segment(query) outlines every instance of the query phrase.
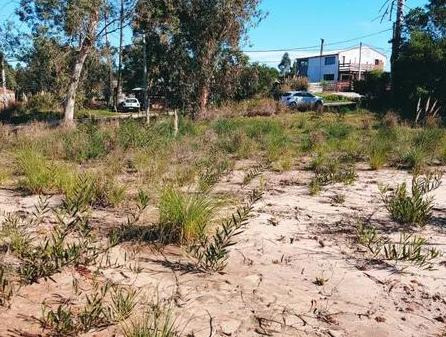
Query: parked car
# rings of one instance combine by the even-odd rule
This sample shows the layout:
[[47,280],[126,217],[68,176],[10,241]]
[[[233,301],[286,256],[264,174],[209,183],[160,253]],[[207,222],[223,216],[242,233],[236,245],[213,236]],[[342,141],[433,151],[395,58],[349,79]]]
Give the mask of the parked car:
[[141,107],[139,100],[135,98],[127,98],[119,104],[118,109],[120,111],[124,112],[139,111]]
[[305,91],[290,91],[281,96],[281,103],[291,108],[296,109],[310,109],[318,111],[322,109],[324,102],[322,98]]

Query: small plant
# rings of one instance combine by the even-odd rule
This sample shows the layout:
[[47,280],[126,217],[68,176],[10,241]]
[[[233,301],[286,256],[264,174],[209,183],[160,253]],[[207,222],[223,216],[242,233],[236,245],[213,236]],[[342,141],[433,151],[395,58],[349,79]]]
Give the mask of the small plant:
[[[111,306],[105,301],[111,287],[108,282],[101,286],[95,284],[93,293],[85,295],[84,302],[80,306],[73,303],[65,303],[58,306],[56,310],[51,309],[45,302],[42,311],[42,315],[39,320],[42,328],[49,331],[51,336],[63,337],[64,336],[77,336],[82,333],[85,333],[95,328],[103,328],[113,324],[113,315],[117,315],[115,302]],[[111,297],[116,300],[116,296],[120,297],[118,289]],[[124,319],[124,316],[116,316],[119,320]],[[126,317],[132,313],[125,311]],[[133,310],[134,306],[124,308]],[[120,309],[123,309],[123,307],[119,303]],[[124,313],[122,310],[120,313]]]
[[375,228],[367,226],[361,223],[358,227],[357,234],[357,238],[359,243],[367,248],[373,255],[373,257],[381,260],[394,262],[395,266],[400,262],[407,262],[419,268],[429,270],[433,269],[434,265],[433,264],[434,260],[441,256],[441,252],[435,248],[429,247],[427,240],[421,237],[405,233],[400,234],[399,242],[394,243],[388,238],[379,234]]
[[431,219],[434,199],[432,196],[426,196],[426,194],[438,188],[441,184],[442,172],[432,172],[422,176],[415,175],[412,180],[412,185],[411,194],[408,193],[408,189],[406,183],[399,184],[392,192],[388,186],[380,187],[381,196],[386,208],[391,215],[392,219],[402,224],[423,226]]
[[228,257],[229,251],[228,249],[235,244],[234,238],[243,232],[244,227],[246,227],[249,216],[253,209],[253,205],[261,198],[261,193],[254,191],[253,192],[246,204],[238,209],[236,213],[232,215],[229,219],[225,220],[215,233],[209,237],[208,236],[204,236],[189,247],[189,251],[193,257],[197,260],[197,268],[203,271],[220,271],[225,268]]
[[77,330],[74,313],[69,305],[65,304],[60,304],[56,310],[52,310],[44,305],[42,311],[42,316],[39,321],[43,329],[51,331],[51,336],[58,337],[69,336],[73,336],[77,335]]
[[313,162],[313,168],[315,175],[310,182],[310,194],[314,195],[319,193],[322,187],[330,184],[337,183],[352,184],[356,180],[357,176],[354,166],[346,164],[341,163],[336,159],[330,160],[320,159]]
[[122,330],[124,337],[179,337],[180,335],[177,329],[177,325],[171,308],[167,305],[161,305],[157,304],[152,306],[148,311],[143,314],[141,318],[133,320],[128,323],[124,323]]
[[323,277],[323,276],[320,276],[316,277],[314,282],[313,283],[318,286],[323,286],[330,280],[326,278]]
[[434,248],[426,248],[428,244],[427,240],[421,237],[410,234],[402,233],[398,243],[387,242],[383,246],[384,257],[388,260],[398,263],[398,261],[406,261],[420,268],[429,270],[433,269],[432,261],[441,256],[441,252]]
[[123,288],[119,287],[114,289],[111,295],[113,317],[115,321],[121,321],[128,318],[135,308],[137,304],[138,291],[133,289]]
[[160,212],[159,232],[160,240],[165,243],[181,243],[190,242],[204,235],[206,229],[214,214],[214,203],[209,197],[199,194],[185,194],[171,187],[164,190],[162,194],[159,208]]

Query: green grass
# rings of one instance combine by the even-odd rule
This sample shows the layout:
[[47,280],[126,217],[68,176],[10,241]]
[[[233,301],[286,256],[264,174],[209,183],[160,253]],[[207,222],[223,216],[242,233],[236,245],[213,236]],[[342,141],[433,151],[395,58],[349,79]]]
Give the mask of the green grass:
[[168,187],[162,192],[159,207],[160,216],[159,225],[159,231],[160,237],[163,242],[182,243],[189,242],[199,238],[205,234],[208,226],[214,215],[215,208],[215,204],[208,196],[199,194],[186,194],[172,187]]
[[54,193],[65,193],[71,190],[75,181],[75,175],[73,169],[66,164],[47,160],[41,153],[31,149],[17,151],[16,159],[17,171],[21,176],[19,183],[19,187],[28,192],[33,194]]

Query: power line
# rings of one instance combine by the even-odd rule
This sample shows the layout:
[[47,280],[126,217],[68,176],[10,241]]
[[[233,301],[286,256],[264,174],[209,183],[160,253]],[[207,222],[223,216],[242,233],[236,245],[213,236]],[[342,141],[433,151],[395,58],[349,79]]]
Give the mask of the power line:
[[[307,51],[314,50],[320,46],[318,45],[312,45],[314,46],[300,47],[285,49],[281,49],[259,50],[243,50],[243,52],[250,53],[254,53],[275,52],[298,51]],[[342,41],[334,42],[325,44],[326,46],[330,46],[342,44],[355,41],[374,36],[387,32],[392,30],[392,28],[388,28],[388,29],[373,33],[361,36],[346,40]]]

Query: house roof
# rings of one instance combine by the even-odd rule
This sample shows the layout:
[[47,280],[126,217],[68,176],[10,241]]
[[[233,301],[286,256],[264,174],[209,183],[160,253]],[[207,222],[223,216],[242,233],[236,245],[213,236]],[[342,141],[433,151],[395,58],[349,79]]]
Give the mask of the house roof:
[[[343,52],[361,48],[359,47],[361,46],[357,46],[349,48],[337,50],[333,50],[326,52],[322,53],[323,58],[324,57],[331,56],[336,56]],[[387,56],[376,48],[372,46],[365,44],[363,44],[363,48],[367,48],[372,50],[380,54],[385,58],[387,59]],[[303,57],[298,57],[297,60],[303,59],[314,58],[320,57],[322,55],[319,53],[317,54],[310,55]]]

